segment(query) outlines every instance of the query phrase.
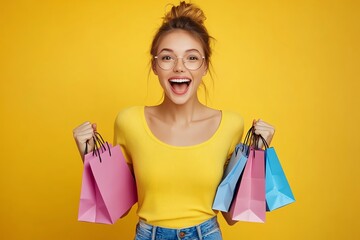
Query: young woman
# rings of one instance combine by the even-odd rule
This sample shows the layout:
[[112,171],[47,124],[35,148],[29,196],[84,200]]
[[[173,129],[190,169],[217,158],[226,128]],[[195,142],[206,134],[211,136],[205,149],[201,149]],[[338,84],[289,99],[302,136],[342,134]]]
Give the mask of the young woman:
[[[152,70],[157,75],[164,92],[164,98],[161,104],[154,106],[142,106],[130,107],[121,111],[118,115],[115,122],[114,143],[120,145],[128,163],[132,169],[136,179],[138,195],[138,210],[139,222],[136,229],[136,240],[165,239],[201,239],[214,240],[222,239],[216,217],[218,213],[211,208],[217,187],[221,180],[226,161],[231,155],[236,144],[240,142],[243,132],[243,118],[236,113],[209,108],[201,103],[198,98],[197,92],[203,77],[209,70],[211,53],[210,42],[211,38],[204,25],[205,17],[201,9],[189,3],[182,2],[177,6],[173,6],[164,18],[163,23],[154,38],[151,46]],[[74,136],[81,155],[84,155],[85,144],[93,135],[97,125],[86,122],[80,126],[74,129]],[[260,134],[270,143],[274,132],[274,128],[262,120],[254,121],[255,134]],[[229,224],[235,224],[226,213],[222,213]]]

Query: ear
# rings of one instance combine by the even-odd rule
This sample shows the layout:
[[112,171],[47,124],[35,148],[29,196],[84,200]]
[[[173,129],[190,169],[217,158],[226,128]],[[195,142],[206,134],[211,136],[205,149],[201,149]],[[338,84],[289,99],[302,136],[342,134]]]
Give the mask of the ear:
[[208,66],[206,64],[205,66],[205,70],[204,68],[203,76],[205,76],[207,74],[208,70]]
[[208,70],[206,68],[203,73],[203,77],[204,76],[206,75]]
[[155,75],[158,75],[156,68],[156,63],[154,58],[151,63],[151,66],[153,71]]

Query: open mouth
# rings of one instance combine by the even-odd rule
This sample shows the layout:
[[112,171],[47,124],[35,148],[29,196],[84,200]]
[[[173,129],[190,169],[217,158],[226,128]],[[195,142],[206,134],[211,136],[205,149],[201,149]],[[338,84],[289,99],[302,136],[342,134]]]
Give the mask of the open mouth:
[[188,89],[191,82],[191,80],[186,78],[181,78],[183,79],[170,79],[169,81],[171,85],[173,92],[179,95],[184,94],[186,93]]

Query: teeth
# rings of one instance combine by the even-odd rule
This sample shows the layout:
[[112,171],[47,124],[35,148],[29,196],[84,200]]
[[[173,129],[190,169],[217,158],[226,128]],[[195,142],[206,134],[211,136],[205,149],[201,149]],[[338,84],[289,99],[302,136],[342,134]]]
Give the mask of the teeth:
[[171,79],[170,82],[175,83],[187,83],[191,81],[188,79]]

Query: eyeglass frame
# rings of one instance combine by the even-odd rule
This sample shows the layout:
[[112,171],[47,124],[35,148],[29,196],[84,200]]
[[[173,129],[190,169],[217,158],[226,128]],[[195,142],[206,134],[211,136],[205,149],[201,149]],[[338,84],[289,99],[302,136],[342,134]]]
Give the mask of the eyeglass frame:
[[[169,70],[173,69],[176,65],[178,61],[178,59],[182,59],[182,62],[184,66],[187,70],[194,71],[195,71],[201,68],[201,67],[204,63],[205,59],[205,56],[202,56],[199,51],[199,53],[201,57],[202,61],[199,67],[195,69],[191,69],[187,68],[185,64],[184,57],[179,57],[174,54],[173,54],[176,58],[174,62],[173,61],[173,66],[171,68],[167,69],[162,68],[160,65],[157,60],[159,59],[158,57],[159,55],[158,55],[154,56],[154,58],[157,64],[161,69],[165,70]],[[162,52],[158,53],[160,54]]]

